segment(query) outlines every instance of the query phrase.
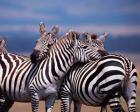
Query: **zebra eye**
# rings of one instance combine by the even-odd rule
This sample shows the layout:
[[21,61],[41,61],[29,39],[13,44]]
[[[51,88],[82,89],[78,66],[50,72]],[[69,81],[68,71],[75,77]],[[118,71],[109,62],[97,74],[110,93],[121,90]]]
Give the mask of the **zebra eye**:
[[51,44],[48,44],[48,48],[52,47],[51,46]]
[[44,39],[42,42],[45,46],[47,43]]

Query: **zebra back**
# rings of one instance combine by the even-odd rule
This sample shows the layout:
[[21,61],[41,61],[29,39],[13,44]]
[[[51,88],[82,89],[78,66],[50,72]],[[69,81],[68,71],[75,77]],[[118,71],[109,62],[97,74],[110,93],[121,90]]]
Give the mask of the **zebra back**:
[[[120,95],[124,97],[126,102],[128,106],[129,112],[135,112],[136,106],[135,108],[136,96],[137,76],[136,70],[134,65],[130,60],[126,62],[128,63],[129,61],[130,65],[130,70],[129,75],[130,76],[125,76],[127,75],[125,68],[126,65],[124,61],[126,61],[126,56],[125,58],[119,55],[107,55],[98,60],[94,62],[90,62],[85,64],[77,64],[71,68],[64,79],[60,90],[60,94],[62,98],[62,111],[66,111],[67,112],[68,106],[72,99],[77,102],[88,105],[97,106],[103,106],[109,103],[111,106],[112,110],[121,109],[117,107],[119,106],[120,108],[120,103],[118,99],[119,99]],[[115,93],[119,93],[119,95],[118,94]],[[126,77],[127,77],[127,81],[126,78]]]

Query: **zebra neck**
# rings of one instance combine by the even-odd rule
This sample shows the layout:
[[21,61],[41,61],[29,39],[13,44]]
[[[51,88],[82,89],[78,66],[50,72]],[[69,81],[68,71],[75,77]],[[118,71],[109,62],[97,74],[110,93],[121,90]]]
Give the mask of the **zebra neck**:
[[8,53],[8,51],[4,48],[2,49],[0,49],[0,55]]
[[9,53],[3,53],[1,54],[0,55],[0,61],[4,60],[8,60],[6,58]]
[[2,53],[0,56],[0,60],[8,60],[9,63],[9,60],[16,60],[16,61],[20,60],[20,62],[28,62],[26,61],[31,62],[29,57],[28,56],[20,55],[12,53],[6,52],[8,53]]
[[66,73],[75,62],[74,53],[74,52],[65,53],[65,54],[62,52],[59,53],[58,51],[56,54],[56,52],[53,54],[54,53],[50,54],[49,61],[47,65],[47,68],[50,74],[51,72],[52,74],[53,75],[55,80],[60,80],[64,77]]

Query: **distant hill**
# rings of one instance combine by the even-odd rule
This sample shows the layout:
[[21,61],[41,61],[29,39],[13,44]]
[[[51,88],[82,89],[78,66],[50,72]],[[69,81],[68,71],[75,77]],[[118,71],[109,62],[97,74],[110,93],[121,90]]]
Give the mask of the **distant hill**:
[[25,32],[19,32],[17,33],[13,32],[15,33],[10,32],[6,33],[6,32],[4,33],[0,33],[0,36],[4,36],[6,39],[7,43],[6,47],[7,46],[8,51],[13,52],[27,52],[27,53],[32,51],[35,45],[36,40],[39,38],[39,34],[35,33],[37,34],[29,32],[27,32],[23,33]]
[[[39,33],[23,32],[14,33],[10,32],[6,33],[8,32],[2,32],[4,33],[0,33],[0,36],[5,36],[7,40],[7,49],[12,52],[27,52],[27,53],[32,51],[35,45],[35,41],[36,41],[38,37],[39,39]],[[105,43],[105,46],[108,51],[113,52],[119,52],[136,53],[140,53],[140,35],[136,35],[134,36],[130,36],[124,37],[126,36],[120,36],[116,37],[112,36],[108,37]]]
[[140,34],[139,36],[137,35],[133,36],[126,36],[128,37],[123,36],[113,37],[115,36],[109,37],[108,38],[105,43],[105,45],[106,49],[112,52],[121,52],[136,53],[140,53]]

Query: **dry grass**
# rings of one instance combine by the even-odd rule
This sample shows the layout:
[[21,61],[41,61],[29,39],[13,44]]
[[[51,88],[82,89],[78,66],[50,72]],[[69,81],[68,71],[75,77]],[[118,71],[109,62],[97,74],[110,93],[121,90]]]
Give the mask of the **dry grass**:
[[[11,108],[10,112],[31,112],[31,104],[29,103],[15,103],[13,107]],[[92,107],[83,105],[82,107],[82,111],[80,112],[94,112],[92,111],[96,112],[99,112],[100,110],[100,108],[98,107]],[[61,112],[60,107],[60,101],[56,101],[54,108],[54,112]],[[45,109],[44,102],[41,101],[39,105],[39,112],[45,112]],[[139,105],[140,103],[140,94],[137,98],[137,105]],[[139,112],[140,111],[140,107],[137,106],[137,112]],[[127,110],[126,105],[124,107],[125,110]],[[109,112],[111,112],[110,108],[108,108]]]
[[[15,103],[13,107],[11,108],[10,112],[31,112],[31,104],[29,103]],[[99,112],[99,108],[90,107],[84,106],[82,108],[82,112],[87,112],[85,111],[89,112],[93,112],[93,110],[97,112],[98,110]],[[54,112],[61,112],[60,107],[60,101],[56,101],[54,109]],[[45,112],[45,109],[44,102],[41,101],[39,105],[39,112]]]

